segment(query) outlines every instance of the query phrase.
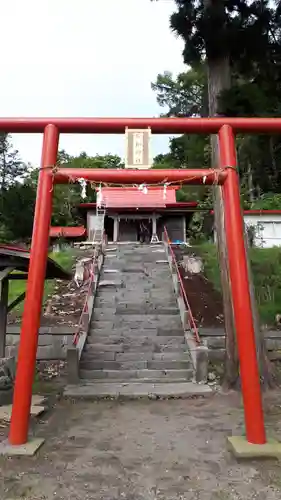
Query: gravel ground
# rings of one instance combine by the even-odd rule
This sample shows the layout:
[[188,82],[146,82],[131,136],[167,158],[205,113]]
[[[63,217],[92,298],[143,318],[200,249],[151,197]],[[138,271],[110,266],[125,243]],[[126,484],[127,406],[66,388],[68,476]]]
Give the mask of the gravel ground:
[[[130,500],[231,500],[245,499],[274,500],[281,499],[280,467],[277,461],[249,462],[239,462],[226,450],[226,437],[234,433],[242,434],[243,430],[243,417],[238,394],[232,393],[228,395],[216,395],[210,399],[188,400],[117,402],[74,402],[61,400],[34,429],[37,436],[45,436],[46,442],[35,458],[0,458],[0,470],[2,478],[0,485],[0,498],[4,500],[44,500],[58,499],[77,500],[115,500],[119,499]],[[281,438],[281,410],[277,395],[271,395],[266,405],[267,423],[269,433]],[[6,430],[1,433],[4,439]]]

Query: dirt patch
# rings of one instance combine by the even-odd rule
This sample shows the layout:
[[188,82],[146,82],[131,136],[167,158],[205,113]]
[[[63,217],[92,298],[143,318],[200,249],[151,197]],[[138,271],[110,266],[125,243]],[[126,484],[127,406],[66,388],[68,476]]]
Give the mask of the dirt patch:
[[[79,288],[74,281],[67,282],[56,278],[54,286],[54,293],[48,297],[42,308],[41,326],[56,326],[67,325],[71,327],[77,326],[79,321],[84,304],[88,288],[88,283]],[[8,317],[8,324],[21,324],[21,315],[18,311],[11,312]],[[77,250],[75,251],[76,255],[76,260],[92,256],[94,250]],[[73,276],[75,271],[75,266],[73,266]]]
[[[240,500],[259,499],[281,500],[280,464],[274,461],[258,462],[250,461],[239,463],[226,449],[226,439],[230,434],[243,434],[243,415],[237,393],[226,396],[217,395],[208,400],[131,402],[82,402],[58,401],[52,413],[36,427],[36,435],[46,437],[46,442],[35,458],[0,459],[0,468],[2,479],[0,483],[0,499],[50,500],[55,498],[61,500]],[[281,410],[278,404],[279,394],[268,401],[266,410],[269,433],[281,438]]]
[[183,280],[184,286],[192,312],[198,326],[201,327],[208,327],[217,328],[222,327],[224,323],[223,304],[221,294],[215,290],[213,285],[204,275],[204,271],[199,273],[190,273],[182,264],[184,255],[188,255],[192,256],[194,254],[192,248],[183,248],[175,247],[174,250],[179,266],[180,273]]

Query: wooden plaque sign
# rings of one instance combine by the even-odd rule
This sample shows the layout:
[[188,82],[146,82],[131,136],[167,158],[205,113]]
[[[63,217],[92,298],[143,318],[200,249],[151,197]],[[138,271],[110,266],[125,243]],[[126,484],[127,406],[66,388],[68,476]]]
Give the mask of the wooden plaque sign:
[[126,128],[126,147],[125,168],[138,169],[146,169],[151,168],[150,153],[150,143],[151,129],[130,129]]

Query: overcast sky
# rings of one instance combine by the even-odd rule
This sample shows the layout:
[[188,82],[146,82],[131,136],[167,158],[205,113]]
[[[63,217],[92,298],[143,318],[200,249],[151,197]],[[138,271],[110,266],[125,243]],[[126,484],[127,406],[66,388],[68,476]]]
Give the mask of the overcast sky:
[[[172,35],[169,28],[169,18],[174,8],[174,1],[162,0],[156,3],[144,0],[10,0],[1,4],[1,30],[0,35],[3,50],[1,56],[1,89],[0,116],[42,117],[47,116],[81,117],[156,116],[163,112],[156,102],[156,96],[151,89],[151,81],[155,81],[158,73],[168,70],[176,74],[184,69],[182,58],[183,43]],[[61,135],[60,146],[72,155],[84,150],[90,155],[112,153],[124,156],[124,136],[105,136]],[[23,159],[37,165],[40,159],[42,137],[34,135],[13,135],[13,145],[18,148]],[[152,155],[168,150],[168,136],[155,136],[152,143]]]

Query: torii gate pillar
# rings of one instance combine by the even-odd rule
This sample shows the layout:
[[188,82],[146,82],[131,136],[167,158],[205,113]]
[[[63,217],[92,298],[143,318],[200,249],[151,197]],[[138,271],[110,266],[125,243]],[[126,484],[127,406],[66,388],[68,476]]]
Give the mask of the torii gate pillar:
[[[57,161],[59,133],[55,125],[50,124],[45,127],[43,142],[41,166],[38,182],[34,220],[28,279],[18,355],[18,361],[9,438],[9,444],[14,446],[21,445],[27,441],[30,410],[32,395],[32,389],[36,359],[38,337],[41,315],[41,308],[43,296],[48,252],[49,231],[52,209],[53,176],[52,171]],[[29,449],[36,451],[43,441],[39,439],[28,443]]]

